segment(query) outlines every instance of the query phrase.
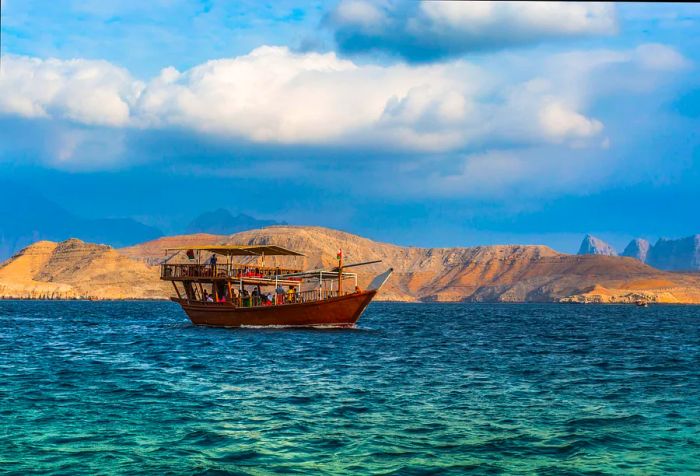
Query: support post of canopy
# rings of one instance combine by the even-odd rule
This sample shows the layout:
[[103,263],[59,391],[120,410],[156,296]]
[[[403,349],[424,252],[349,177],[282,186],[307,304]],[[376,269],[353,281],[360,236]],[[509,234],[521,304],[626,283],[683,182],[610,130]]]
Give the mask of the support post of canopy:
[[338,266],[338,296],[341,296],[343,291],[343,256],[342,249],[339,249],[338,256],[339,263]]

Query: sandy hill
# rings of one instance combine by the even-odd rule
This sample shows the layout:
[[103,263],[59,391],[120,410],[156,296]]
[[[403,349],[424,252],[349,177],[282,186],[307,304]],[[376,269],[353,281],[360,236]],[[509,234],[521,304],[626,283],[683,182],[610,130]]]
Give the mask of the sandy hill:
[[508,245],[461,248],[428,248],[406,247],[378,242],[340,231],[317,227],[275,226],[231,235],[187,235],[163,238],[120,250],[127,257],[153,262],[165,256],[164,248],[198,243],[275,244],[304,252],[303,268],[312,268],[335,265],[337,248],[343,249],[347,262],[382,259],[383,263],[359,268],[361,285],[366,284],[372,275],[392,266],[396,272],[382,293],[384,299],[398,300],[546,302],[565,300],[585,302],[629,302],[641,299],[663,302],[700,303],[700,275],[663,272],[630,258],[594,255],[573,255],[561,254],[545,246]]
[[122,248],[118,250],[121,255],[128,257],[132,259],[144,262],[150,265],[157,265],[167,258],[166,249],[172,247],[217,244],[223,243],[228,237],[225,235],[217,235],[201,233],[196,234],[169,236],[160,238],[133,246]]
[[162,298],[168,293],[168,284],[159,280],[158,268],[127,258],[109,246],[86,243],[76,239],[70,239],[59,243],[42,241],[30,245],[0,265],[0,297],[51,299],[95,298],[104,299],[145,298]]

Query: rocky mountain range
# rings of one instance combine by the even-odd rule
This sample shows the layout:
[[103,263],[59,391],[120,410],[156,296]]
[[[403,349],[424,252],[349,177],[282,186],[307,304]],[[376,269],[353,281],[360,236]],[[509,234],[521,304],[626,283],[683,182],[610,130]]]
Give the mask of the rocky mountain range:
[[[504,245],[455,248],[428,248],[406,247],[378,242],[344,232],[318,227],[275,226],[228,235],[201,234],[166,237],[121,249],[70,240],[61,243],[39,242],[28,247],[0,266],[0,296],[30,298],[167,298],[171,293],[169,283],[160,281],[157,263],[167,256],[165,248],[209,243],[232,244],[275,244],[304,252],[306,256],[296,263],[305,269],[335,265],[337,248],[343,249],[347,262],[381,259],[382,263],[356,269],[360,286],[366,286],[372,276],[392,266],[396,272],[382,291],[380,299],[407,301],[545,302],[632,302],[642,299],[659,302],[680,303],[700,303],[700,274],[659,271],[633,258],[597,255],[571,255],[559,253],[545,246]],[[277,264],[284,266],[285,262],[280,258]]]
[[242,231],[266,227],[276,225],[283,225],[287,223],[274,220],[258,219],[247,214],[241,213],[234,215],[228,210],[223,208],[214,211],[203,213],[190,222],[185,231],[188,234],[199,233],[222,234],[232,234]]
[[107,299],[140,298],[160,299],[167,296],[169,283],[160,281],[158,268],[126,257],[110,246],[86,243],[76,239],[71,239],[58,243],[47,241],[39,241],[27,247],[5,262],[0,265],[0,297],[9,298],[44,299]]
[[[646,239],[634,238],[626,247],[621,256],[634,258],[655,268],[670,271],[700,271],[700,234],[678,239],[661,238],[652,246]],[[613,247],[602,240],[591,235],[586,235],[583,240],[578,255],[597,255],[618,256]]]
[[[104,243],[116,247],[123,247],[164,236],[160,229],[142,223],[132,218],[109,217],[105,218],[87,218],[74,213],[45,197],[40,191],[21,186],[10,181],[0,180],[0,257],[0,261],[5,260],[29,244],[42,240],[61,241],[75,237],[87,242]],[[285,224],[274,220],[259,219],[242,213],[234,215],[225,208],[199,215],[185,227],[177,227],[189,234],[200,233],[230,234],[245,230],[260,228],[272,225]]]
[[0,181],[0,255],[0,261],[5,260],[27,245],[42,240],[62,241],[75,235],[89,242],[108,243],[117,247],[130,245],[159,237],[163,234],[159,229],[145,225],[130,218],[87,218],[79,216],[63,208],[36,191],[8,182]]
[[637,259],[642,262],[646,262],[647,258],[650,248],[650,244],[646,239],[636,238],[631,240],[624,250],[621,256],[625,256]]
[[579,255],[592,255],[613,256],[617,256],[617,253],[612,246],[600,239],[589,234],[584,237],[578,252]]

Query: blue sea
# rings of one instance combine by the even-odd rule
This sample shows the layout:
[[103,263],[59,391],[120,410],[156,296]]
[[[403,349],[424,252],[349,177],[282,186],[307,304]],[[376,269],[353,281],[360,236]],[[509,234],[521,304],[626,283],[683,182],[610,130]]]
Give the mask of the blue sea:
[[192,326],[176,304],[165,302],[36,302],[0,301],[0,472],[11,474],[366,474],[651,474],[700,472],[700,307],[447,304],[372,303],[355,330],[219,329]]

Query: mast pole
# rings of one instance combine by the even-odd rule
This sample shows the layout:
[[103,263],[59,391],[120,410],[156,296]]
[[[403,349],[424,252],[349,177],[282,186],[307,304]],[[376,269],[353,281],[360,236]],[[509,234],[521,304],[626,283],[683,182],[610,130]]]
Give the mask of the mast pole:
[[341,296],[343,291],[343,280],[342,276],[343,272],[343,256],[342,249],[339,249],[338,256],[338,291],[338,296]]

